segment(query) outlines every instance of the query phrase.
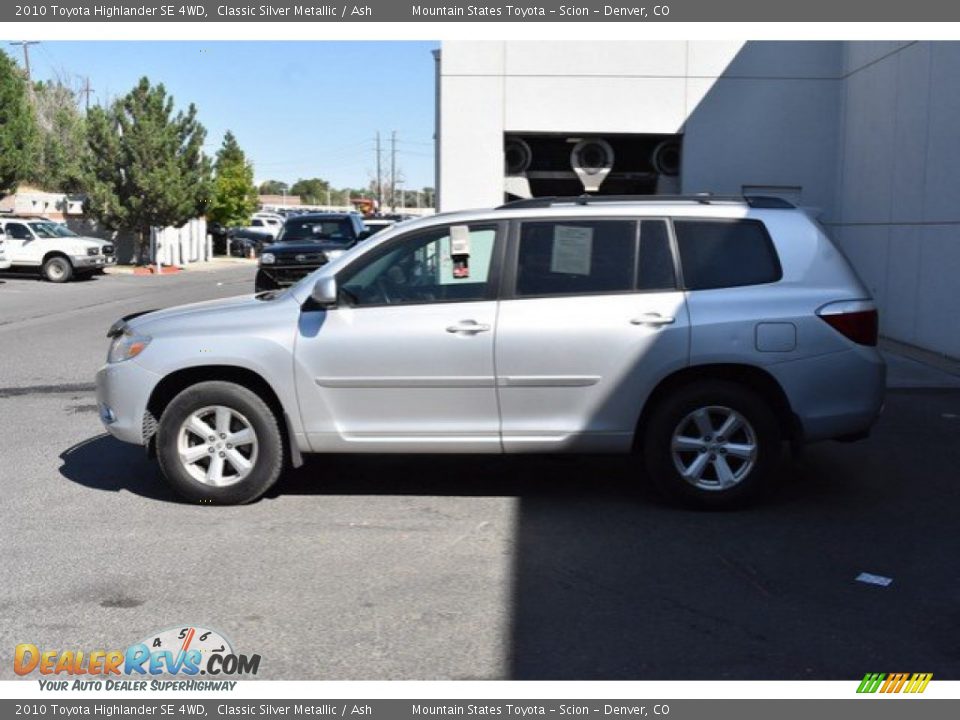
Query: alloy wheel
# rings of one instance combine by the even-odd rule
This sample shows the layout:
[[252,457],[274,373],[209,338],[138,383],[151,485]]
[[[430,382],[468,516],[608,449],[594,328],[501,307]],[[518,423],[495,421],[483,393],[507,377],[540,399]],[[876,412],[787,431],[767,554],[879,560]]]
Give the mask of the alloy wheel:
[[742,414],[731,408],[722,406],[705,406],[697,409],[690,413],[677,424],[671,439],[671,455],[675,468],[686,482],[701,490],[710,491],[724,491],[741,483],[750,473],[756,464],[758,449],[757,435],[753,427]]
[[258,439],[253,426],[245,416],[233,409],[225,406],[216,405],[202,408],[190,414],[181,424],[178,434],[177,448],[180,461],[184,469],[198,482],[217,487],[232,485],[244,479],[253,469],[256,463],[258,450]]

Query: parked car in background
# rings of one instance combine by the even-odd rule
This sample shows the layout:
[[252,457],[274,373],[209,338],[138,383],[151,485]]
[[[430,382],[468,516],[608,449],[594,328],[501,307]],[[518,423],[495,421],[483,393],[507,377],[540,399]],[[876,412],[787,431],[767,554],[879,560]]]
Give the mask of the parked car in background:
[[260,292],[288,287],[317,268],[344,253],[369,234],[360,216],[355,213],[313,213],[289,217],[275,243],[263,247],[260,257],[260,266],[255,279],[255,292]]
[[5,240],[5,254],[13,269],[38,269],[46,280],[53,282],[66,282],[75,277],[84,277],[115,264],[116,256],[112,242],[79,235],[64,225],[42,217],[10,215],[1,215],[0,228]]
[[227,232],[229,228],[218,222],[207,221],[206,228],[207,234],[211,236],[213,252],[216,255],[226,255],[226,244]]
[[273,239],[279,235],[283,225],[283,220],[275,218],[257,217],[256,216],[251,219],[250,224],[247,229],[260,231],[270,235]]
[[743,502],[776,479],[783,444],[865,437],[884,406],[885,364],[877,349],[878,315],[875,303],[844,257],[808,214],[779,199],[694,197],[687,199],[548,198],[510,203],[497,209],[446,214],[409,222],[334,259],[284,292],[241,297],[142,314],[112,326],[109,360],[96,377],[101,420],[114,437],[149,447],[174,490],[193,502],[230,504],[256,500],[275,482],[286,465],[300,465],[302,453],[489,453],[576,452],[637,453],[637,477],[644,472],[666,493],[698,505],[717,506]]
[[236,227],[226,227],[217,223],[208,223],[208,232],[212,235],[213,250],[214,254],[223,256],[228,255],[235,257],[250,257],[251,250],[258,256],[263,245],[268,244],[274,240],[273,235],[264,228]]
[[275,237],[259,228],[230,228],[227,235],[229,242],[229,252],[230,256],[248,258],[252,256],[259,257],[264,246],[272,243]]
[[392,226],[397,223],[397,220],[389,218],[375,217],[370,218],[364,218],[363,222],[370,236],[374,235]]

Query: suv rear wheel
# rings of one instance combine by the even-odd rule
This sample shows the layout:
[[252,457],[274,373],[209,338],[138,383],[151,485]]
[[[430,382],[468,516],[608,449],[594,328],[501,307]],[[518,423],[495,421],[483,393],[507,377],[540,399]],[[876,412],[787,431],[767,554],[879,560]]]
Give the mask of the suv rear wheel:
[[275,483],[283,468],[283,441],[276,417],[264,401],[252,391],[233,383],[212,381],[190,386],[174,398],[163,412],[157,434],[156,445],[158,460],[164,475],[178,494],[190,501],[219,504],[243,504],[257,499]]
[[720,507],[736,505],[752,497],[768,483],[780,458],[781,434],[777,417],[763,398],[748,388],[728,381],[698,381],[681,389],[660,403],[647,423],[643,446],[647,470],[659,488],[670,497],[701,506]]
[[51,282],[57,283],[61,283],[69,281],[73,274],[73,267],[69,260],[62,256],[55,256],[48,259],[43,265],[42,270],[45,279]]

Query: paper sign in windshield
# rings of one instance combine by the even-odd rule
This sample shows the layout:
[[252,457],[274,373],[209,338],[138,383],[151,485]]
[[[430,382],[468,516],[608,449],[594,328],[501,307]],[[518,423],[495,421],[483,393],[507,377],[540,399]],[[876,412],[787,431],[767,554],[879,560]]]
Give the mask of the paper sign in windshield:
[[550,271],[556,273],[583,275],[589,275],[591,267],[592,243],[593,228],[588,228],[557,225],[554,231],[553,246]]

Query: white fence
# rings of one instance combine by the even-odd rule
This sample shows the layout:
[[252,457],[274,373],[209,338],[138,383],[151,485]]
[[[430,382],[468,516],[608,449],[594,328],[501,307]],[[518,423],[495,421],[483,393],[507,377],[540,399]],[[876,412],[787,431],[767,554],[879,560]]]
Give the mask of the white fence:
[[190,263],[210,260],[213,256],[212,243],[206,232],[206,219],[201,217],[190,220],[182,227],[151,228],[150,241],[150,256],[153,263],[158,265],[179,266]]

